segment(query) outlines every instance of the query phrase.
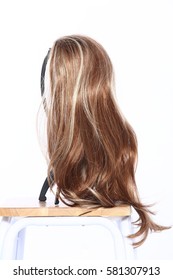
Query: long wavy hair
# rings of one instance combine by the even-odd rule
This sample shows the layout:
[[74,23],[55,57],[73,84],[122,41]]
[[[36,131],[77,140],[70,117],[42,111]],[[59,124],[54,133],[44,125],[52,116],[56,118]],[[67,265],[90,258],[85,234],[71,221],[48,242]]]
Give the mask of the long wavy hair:
[[[130,205],[137,211],[139,218],[136,222],[138,228],[137,232],[129,236],[131,238],[141,237],[138,241],[134,243],[134,246],[140,246],[145,240],[149,231],[159,231],[166,228],[153,222],[150,216],[151,212],[147,206],[142,204],[139,197],[135,179],[135,172],[137,161],[137,140],[134,130],[120,111],[115,98],[114,75],[112,64],[108,55],[102,46],[94,40],[88,37],[76,35],[59,38],[54,44],[49,55],[49,81],[50,91],[46,99],[47,127],[47,146],[49,162],[48,171],[49,183],[52,185],[57,184],[57,198],[61,200],[69,206],[92,207],[113,207],[117,205],[124,204]],[[45,96],[43,96],[44,100],[45,106]]]

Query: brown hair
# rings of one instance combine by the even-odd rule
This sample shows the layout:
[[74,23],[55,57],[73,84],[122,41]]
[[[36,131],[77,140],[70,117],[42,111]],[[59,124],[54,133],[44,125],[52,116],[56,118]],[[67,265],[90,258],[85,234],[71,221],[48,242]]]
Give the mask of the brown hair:
[[150,211],[147,206],[143,205],[139,197],[135,181],[135,169],[137,162],[137,139],[134,131],[120,111],[114,96],[114,76],[112,64],[108,55],[101,45],[94,40],[84,36],[73,35],[60,38],[54,44],[50,52],[49,67],[50,93],[46,99],[47,115],[47,133],[49,165],[48,170],[48,176],[53,178],[52,185],[57,183],[57,196],[68,205],[72,206],[89,207],[111,207],[124,203],[132,206],[137,212],[139,216],[137,223],[139,228],[137,232],[129,236],[131,238],[142,236],[133,246],[139,246],[144,242],[150,230],[156,231],[166,229],[154,223],[150,217]]

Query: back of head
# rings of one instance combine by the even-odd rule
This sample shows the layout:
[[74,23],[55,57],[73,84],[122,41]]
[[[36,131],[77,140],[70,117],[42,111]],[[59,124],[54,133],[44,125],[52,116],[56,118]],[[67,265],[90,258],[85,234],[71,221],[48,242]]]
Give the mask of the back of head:
[[[50,71],[51,93],[49,108],[50,116],[52,118],[52,113],[56,113],[55,117],[57,126],[56,130],[61,131],[65,141],[67,141],[65,154],[69,152],[70,149],[75,136],[74,133],[75,129],[79,128],[78,134],[82,132],[84,127],[84,121],[87,121],[88,125],[94,129],[94,133],[98,134],[98,125],[95,119],[99,111],[103,111],[106,109],[107,101],[112,99],[112,92],[111,88],[113,75],[112,74],[112,65],[108,56],[101,45],[89,38],[80,36],[71,36],[67,37],[64,37],[56,41],[51,51],[50,66]],[[82,124],[82,128],[78,126]]]

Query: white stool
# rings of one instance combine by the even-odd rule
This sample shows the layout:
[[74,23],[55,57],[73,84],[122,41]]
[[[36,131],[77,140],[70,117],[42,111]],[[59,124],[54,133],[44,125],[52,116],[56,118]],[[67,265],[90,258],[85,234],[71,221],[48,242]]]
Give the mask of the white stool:
[[126,237],[132,233],[131,220],[131,211],[130,207],[126,205],[109,208],[104,208],[90,209],[75,207],[63,207],[53,206],[47,202],[39,204],[36,200],[33,205],[33,199],[22,199],[22,201],[16,200],[6,203],[0,205],[0,216],[3,216],[0,226],[0,259],[8,260],[15,259],[22,259],[23,257],[25,238],[25,230],[29,226],[43,227],[44,226],[57,226],[55,227],[64,226],[87,226],[96,225],[108,230],[112,239],[114,250],[114,259],[134,259],[135,257],[134,250],[130,240]]

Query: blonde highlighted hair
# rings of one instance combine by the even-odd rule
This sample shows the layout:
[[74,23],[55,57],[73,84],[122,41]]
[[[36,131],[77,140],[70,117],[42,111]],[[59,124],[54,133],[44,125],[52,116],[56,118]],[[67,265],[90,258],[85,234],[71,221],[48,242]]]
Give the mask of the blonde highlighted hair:
[[48,168],[48,176],[51,186],[57,184],[57,198],[72,206],[89,207],[111,207],[125,203],[132,206],[137,212],[139,216],[137,223],[138,227],[138,231],[130,236],[130,238],[141,237],[133,246],[139,246],[144,242],[150,230],[156,231],[166,229],[154,223],[150,216],[150,211],[147,206],[143,205],[139,197],[135,180],[135,169],[137,161],[137,139],[134,131],[123,115],[121,114],[114,96],[114,76],[112,64],[108,55],[102,46],[94,40],[85,36],[73,35],[60,38],[54,44],[49,55],[49,72],[50,92],[46,100],[47,124],[47,138],[49,165]]

